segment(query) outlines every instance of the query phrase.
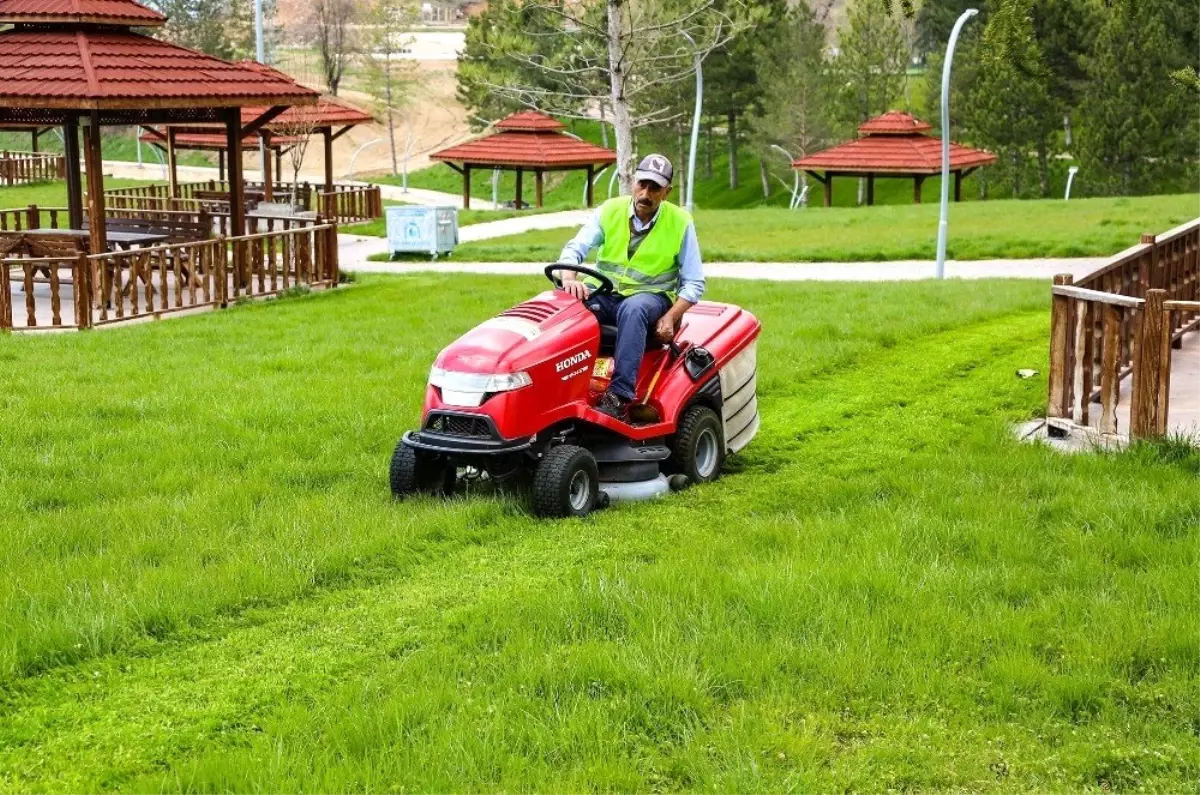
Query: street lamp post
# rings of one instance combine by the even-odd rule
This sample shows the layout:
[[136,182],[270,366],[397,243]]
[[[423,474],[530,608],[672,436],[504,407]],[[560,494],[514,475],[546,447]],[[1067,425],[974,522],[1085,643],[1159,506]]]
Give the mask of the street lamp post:
[[[799,202],[799,171],[793,168],[794,177],[791,200],[789,204],[789,209],[794,210]],[[795,158],[786,150],[780,146],[772,143],[770,147],[782,153],[788,159],[789,165],[795,162]]]
[[690,146],[686,190],[685,207],[689,213],[694,211],[694,179],[703,96],[702,57],[697,49],[694,39],[685,31],[681,29],[680,34],[693,46],[696,76],[696,99]]
[[1069,200],[1073,178],[1080,168],[1077,166],[1070,166],[1068,170],[1068,178],[1065,191],[1064,200]]
[[977,9],[971,8],[964,11],[956,21],[949,40],[943,66],[941,108],[942,134],[941,206],[938,230],[936,271],[938,280],[944,278],[948,221],[949,175],[949,90],[952,60],[956,43],[962,28],[967,21],[978,13]]

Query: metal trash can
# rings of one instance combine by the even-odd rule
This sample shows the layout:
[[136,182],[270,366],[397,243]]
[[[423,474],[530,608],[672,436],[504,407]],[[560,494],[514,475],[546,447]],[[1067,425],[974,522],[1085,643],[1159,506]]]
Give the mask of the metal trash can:
[[458,243],[457,208],[450,206],[401,206],[386,207],[386,225],[389,254],[394,255],[400,253],[429,253],[434,260],[442,254],[450,254]]

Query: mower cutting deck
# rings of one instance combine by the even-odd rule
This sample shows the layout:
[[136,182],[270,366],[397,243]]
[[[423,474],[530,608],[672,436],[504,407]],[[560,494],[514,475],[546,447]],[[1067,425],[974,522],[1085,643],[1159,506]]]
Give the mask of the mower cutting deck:
[[556,287],[483,322],[442,351],[431,369],[420,430],[407,432],[397,445],[390,466],[391,490],[397,498],[420,492],[452,494],[462,473],[485,476],[500,483],[522,475],[532,475],[533,508],[537,515],[547,517],[582,516],[614,499],[645,499],[718,477],[727,455],[743,448],[756,434],[759,423],[756,395],[756,341],[762,325],[751,313],[730,304],[701,302],[690,308],[672,345],[649,344],[638,373],[636,407],[627,423],[593,409],[611,375],[615,326],[602,326],[582,302],[562,290],[555,272],[569,269],[598,279],[602,293],[612,292],[612,282],[601,273],[581,266],[551,265],[545,273]]

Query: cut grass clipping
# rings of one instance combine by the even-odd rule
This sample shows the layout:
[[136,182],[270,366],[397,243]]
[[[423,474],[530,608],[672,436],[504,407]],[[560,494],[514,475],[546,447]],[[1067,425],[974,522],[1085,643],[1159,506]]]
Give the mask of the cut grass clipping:
[[1047,286],[1018,281],[853,285],[710,282],[710,296],[744,305],[759,314],[762,432],[719,482],[657,502],[618,506],[583,521],[535,522],[520,501],[483,495],[393,503],[385,464],[397,437],[417,422],[427,370],[437,351],[469,327],[543,287],[540,278],[366,277],[355,287],[194,317],[78,335],[1,338],[0,477],[0,791],[1061,791],[1192,791],[1200,771],[1197,453],[1193,447],[1142,445],[1127,453],[1068,457],[1014,440],[1008,427],[1044,407],[1046,380],[1014,377],[1023,366],[1047,371]]
[[[796,211],[777,209],[729,210],[697,210],[696,225],[704,259],[709,262],[876,261],[931,259],[936,255],[937,205],[855,207],[850,209],[813,207]],[[1136,243],[1143,232],[1160,233],[1197,216],[1200,196],[1188,195],[1069,200],[967,202],[951,208],[948,257],[959,260],[1094,256],[1107,257]],[[576,228],[533,231],[461,245],[454,252],[454,258],[463,261],[555,261]]]

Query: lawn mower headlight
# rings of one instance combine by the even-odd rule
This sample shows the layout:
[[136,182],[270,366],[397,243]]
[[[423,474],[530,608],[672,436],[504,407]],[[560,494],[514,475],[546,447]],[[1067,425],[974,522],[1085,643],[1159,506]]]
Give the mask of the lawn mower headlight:
[[511,391],[530,385],[533,379],[524,371],[505,374],[486,374],[449,371],[435,366],[430,370],[429,383],[443,391],[443,400],[453,405],[470,406],[479,406],[488,394]]

